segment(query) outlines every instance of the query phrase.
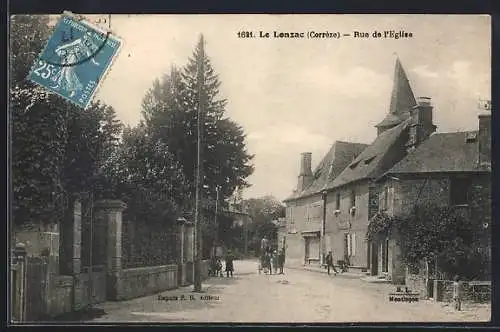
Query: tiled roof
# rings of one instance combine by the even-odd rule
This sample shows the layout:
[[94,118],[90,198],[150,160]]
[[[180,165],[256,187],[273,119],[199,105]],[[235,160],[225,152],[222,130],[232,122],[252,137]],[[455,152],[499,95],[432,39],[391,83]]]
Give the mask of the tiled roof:
[[409,119],[396,126],[381,133],[370,146],[363,150],[361,154],[341,172],[342,173],[327,185],[327,189],[339,187],[358,180],[378,177],[386,171],[384,160],[386,155],[406,130],[411,120]]
[[287,201],[311,195],[322,191],[328,183],[344,170],[347,165],[368,146],[365,144],[348,142],[336,141],[315,169],[313,173],[314,178],[312,183],[301,192],[299,193],[295,193],[286,199],[284,200]]
[[477,164],[479,149],[478,151],[477,131],[470,131],[466,132],[440,133],[432,135],[418,147],[410,153],[387,172],[387,174],[443,172],[470,172],[479,171]]

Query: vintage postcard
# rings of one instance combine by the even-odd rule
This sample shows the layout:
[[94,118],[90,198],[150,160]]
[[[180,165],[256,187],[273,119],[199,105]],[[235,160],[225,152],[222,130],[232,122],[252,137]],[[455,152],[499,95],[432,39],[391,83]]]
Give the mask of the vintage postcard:
[[11,219],[9,224],[11,253],[9,314],[12,322],[20,324],[211,323],[400,323],[490,322],[492,281],[491,270],[491,16],[484,15],[134,15],[66,13],[59,15],[13,15],[10,20]]

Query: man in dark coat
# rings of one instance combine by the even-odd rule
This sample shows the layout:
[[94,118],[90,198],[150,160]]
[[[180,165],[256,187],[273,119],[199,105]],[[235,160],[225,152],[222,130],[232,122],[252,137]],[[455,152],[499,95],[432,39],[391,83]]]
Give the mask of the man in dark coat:
[[226,269],[225,269],[227,278],[228,277],[230,276],[232,277],[233,275],[234,267],[233,265],[234,257],[229,249],[225,258],[225,265]]
[[284,270],[285,256],[285,250],[286,249],[282,248],[279,253],[278,259],[280,272],[278,273],[280,274],[284,274]]
[[327,256],[326,257],[326,262],[329,276],[330,274],[330,269],[333,268],[334,273],[335,271],[335,276],[338,273],[333,263],[333,256],[332,251],[329,251]]

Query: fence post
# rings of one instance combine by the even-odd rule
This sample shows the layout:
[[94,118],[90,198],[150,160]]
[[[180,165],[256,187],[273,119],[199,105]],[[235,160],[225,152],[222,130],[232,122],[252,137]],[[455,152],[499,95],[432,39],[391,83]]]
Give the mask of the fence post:
[[13,253],[11,265],[11,290],[12,312],[13,320],[21,322],[26,320],[26,291],[25,293],[26,285],[26,253],[25,244],[21,242],[17,243]]

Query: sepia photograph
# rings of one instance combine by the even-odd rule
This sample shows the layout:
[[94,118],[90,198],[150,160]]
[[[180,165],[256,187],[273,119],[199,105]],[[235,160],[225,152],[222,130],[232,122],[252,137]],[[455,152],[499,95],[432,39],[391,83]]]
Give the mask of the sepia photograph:
[[492,276],[491,231],[492,216],[491,143],[491,19],[490,15],[385,14],[89,14],[66,11],[56,14],[18,14],[9,16],[9,142],[9,318],[10,324],[71,324],[100,325],[136,323],[158,324],[231,323],[356,323],[483,323],[491,321]]

